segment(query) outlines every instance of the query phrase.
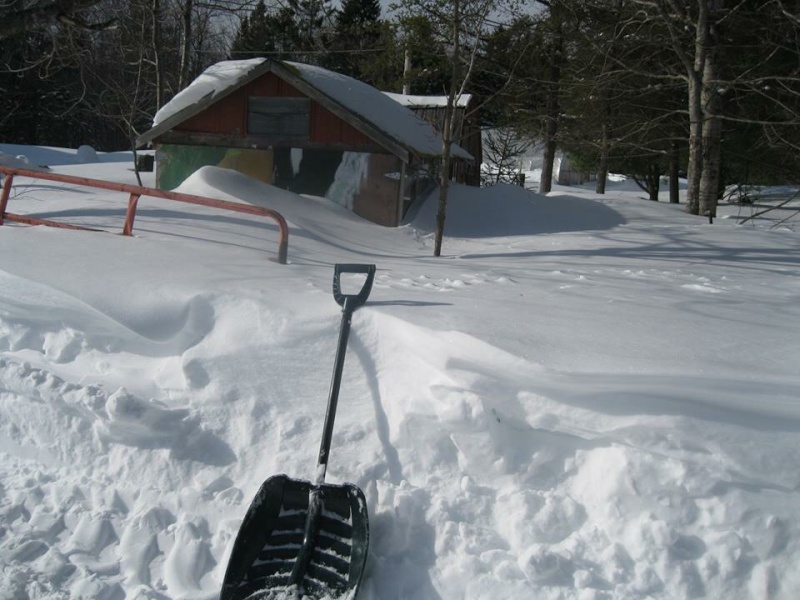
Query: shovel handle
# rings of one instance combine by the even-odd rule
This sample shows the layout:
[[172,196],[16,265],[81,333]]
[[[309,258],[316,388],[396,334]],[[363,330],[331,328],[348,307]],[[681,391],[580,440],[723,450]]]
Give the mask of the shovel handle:
[[[365,303],[371,291],[376,268],[375,264],[336,264],[334,268],[333,291],[334,298],[339,305],[343,307],[347,304],[349,309],[354,310]],[[359,294],[342,294],[340,278],[342,273],[347,273],[366,274],[366,279]]]
[[[352,315],[355,310],[365,303],[370,293],[376,268],[374,264],[335,264],[333,283],[333,295],[336,301],[342,308],[342,314],[337,348],[323,431],[318,460],[316,479],[317,486],[324,483],[331,443],[341,381]],[[349,273],[366,274],[366,279],[359,293],[355,294],[343,294],[341,290],[340,277],[342,273]]]

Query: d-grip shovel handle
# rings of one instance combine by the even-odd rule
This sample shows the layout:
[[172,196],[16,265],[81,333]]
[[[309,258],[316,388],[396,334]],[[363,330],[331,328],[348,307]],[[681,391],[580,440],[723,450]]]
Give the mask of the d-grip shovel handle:
[[[342,308],[342,316],[330,390],[318,460],[316,482],[317,486],[324,483],[331,443],[341,381],[352,315],[354,310],[365,303],[370,293],[376,268],[374,264],[335,264],[333,283],[333,297]],[[342,273],[366,274],[366,279],[359,294],[342,294],[340,278]]]
[[[333,291],[334,298],[339,305],[344,307],[347,300],[349,309],[354,310],[365,303],[371,291],[376,267],[374,264],[336,264],[334,268]],[[342,273],[347,273],[366,274],[366,279],[361,290],[358,294],[343,294],[341,288],[340,277]]]

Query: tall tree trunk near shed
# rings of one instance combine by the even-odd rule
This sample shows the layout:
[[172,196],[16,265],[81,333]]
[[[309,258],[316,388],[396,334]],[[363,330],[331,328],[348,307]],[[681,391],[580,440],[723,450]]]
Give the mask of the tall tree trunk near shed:
[[178,91],[182,90],[189,84],[189,59],[192,34],[192,17],[194,5],[194,0],[185,0],[182,6],[181,45],[181,49],[178,84]]
[[[449,144],[449,135],[445,134],[443,138],[443,153],[441,167],[439,191],[439,199],[436,220],[436,230],[435,237],[434,256],[439,257],[441,253],[446,215],[446,209],[449,186],[449,173],[451,160]],[[447,126],[447,112],[445,118],[445,126]]]
[[453,24],[453,50],[451,76],[445,111],[442,135],[443,143],[439,193],[439,201],[436,222],[434,256],[439,257],[441,253],[446,215],[446,207],[450,175],[451,149],[453,134],[453,115],[455,107],[456,90],[459,84],[461,22],[459,13],[460,5],[459,0],[455,0],[453,9],[454,13]]
[[162,20],[160,0],[151,0],[151,40],[153,56],[153,63],[155,74],[155,94],[156,110],[160,109],[163,105],[164,93],[164,86],[163,67],[160,58],[162,48],[161,37],[161,24]]

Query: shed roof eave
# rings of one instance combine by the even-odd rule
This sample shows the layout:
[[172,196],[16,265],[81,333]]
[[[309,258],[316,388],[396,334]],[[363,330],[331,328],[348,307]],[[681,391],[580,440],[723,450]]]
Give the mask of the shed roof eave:
[[136,144],[138,149],[151,142],[160,135],[192,117],[251,82],[270,70],[270,60],[265,60],[249,71],[231,85],[220,90],[211,91],[195,102],[172,114],[156,124],[149,130],[137,137]]

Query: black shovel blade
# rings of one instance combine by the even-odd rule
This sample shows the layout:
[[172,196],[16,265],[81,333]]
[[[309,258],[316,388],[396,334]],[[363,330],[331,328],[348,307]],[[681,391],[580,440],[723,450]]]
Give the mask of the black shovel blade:
[[[369,540],[368,519],[364,494],[359,488],[351,484],[314,486],[311,482],[292,479],[285,475],[277,475],[266,480],[255,497],[242,523],[230,557],[219,600],[262,600],[282,598],[355,598],[366,561]],[[315,537],[303,546],[312,493],[316,489],[322,504]],[[291,580],[299,556],[310,551],[310,559],[299,580]]]

